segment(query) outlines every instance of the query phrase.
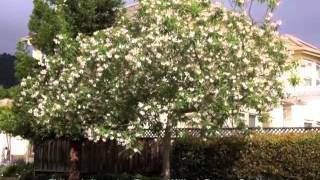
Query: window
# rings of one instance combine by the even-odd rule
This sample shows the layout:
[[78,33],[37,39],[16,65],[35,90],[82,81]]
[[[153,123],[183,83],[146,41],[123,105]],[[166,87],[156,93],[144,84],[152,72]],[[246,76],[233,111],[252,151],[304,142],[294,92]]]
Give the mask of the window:
[[284,121],[290,121],[291,119],[291,105],[284,105],[283,108],[283,117]]
[[307,60],[302,60],[300,63],[300,68],[304,68],[303,69],[307,67],[309,63],[309,61]]
[[317,78],[319,78],[320,80],[320,64],[317,64],[316,66]]
[[320,65],[318,64],[317,63],[316,68],[317,79],[316,82],[316,86],[320,86]]
[[309,78],[304,78],[304,86],[312,86],[312,78],[311,78],[307,77]]
[[304,122],[304,127],[307,128],[311,128],[313,123],[313,120],[305,119]]
[[249,117],[249,128],[257,127],[256,126],[256,115],[252,114],[250,114]]
[[308,122],[305,122],[304,125],[305,128],[311,128],[312,127],[312,123]]
[[309,87],[310,86],[320,86],[320,64],[315,62],[316,61],[310,60],[302,60],[300,63],[300,68],[299,72],[301,76],[302,76],[304,81],[302,85],[305,86]]
[[240,113],[239,115],[241,120],[244,120],[245,118],[245,114],[244,113]]
[[303,68],[308,68],[312,67],[312,62],[308,60],[304,60],[300,63],[300,67]]

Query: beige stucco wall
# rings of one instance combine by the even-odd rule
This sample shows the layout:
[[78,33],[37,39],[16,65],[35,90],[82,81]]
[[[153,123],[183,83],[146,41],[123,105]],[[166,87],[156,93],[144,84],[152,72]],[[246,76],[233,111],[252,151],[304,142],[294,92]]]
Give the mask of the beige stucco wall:
[[[11,154],[14,155],[25,155],[27,151],[29,143],[27,140],[23,140],[22,138],[18,137],[12,137],[11,140]],[[4,134],[0,134],[0,157],[2,153],[2,151],[4,148],[4,147],[8,146],[7,144],[6,135]]]

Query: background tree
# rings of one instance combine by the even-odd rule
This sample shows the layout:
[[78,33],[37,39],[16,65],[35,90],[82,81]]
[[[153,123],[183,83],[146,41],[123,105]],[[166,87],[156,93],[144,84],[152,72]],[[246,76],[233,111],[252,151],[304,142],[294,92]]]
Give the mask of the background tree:
[[[20,136],[27,139],[34,139],[32,140],[39,139],[35,132],[31,127],[31,123],[33,120],[32,116],[27,112],[25,107],[29,107],[27,106],[19,107],[14,104],[9,107],[0,107],[0,131],[15,136]],[[22,42],[18,42],[16,51],[15,56],[16,57],[15,62],[12,62],[12,71],[11,76],[15,77],[16,81],[19,82],[24,78],[33,77],[40,72],[40,66],[38,66],[37,60],[31,57],[30,46],[24,41],[20,41]],[[0,99],[7,98],[12,99],[10,100],[18,101],[19,94],[21,86],[17,85],[10,88],[0,88]]]
[[[92,140],[116,139],[120,143],[136,151],[137,139],[143,136],[146,129],[158,134],[164,139],[163,172],[164,179],[170,179],[170,162],[171,134],[180,123],[205,129],[207,133],[212,133],[228,120],[239,121],[241,111],[255,109],[262,120],[266,118],[268,111],[278,104],[283,94],[281,75],[291,67],[287,62],[288,52],[276,30],[278,25],[268,20],[262,24],[257,25],[242,11],[231,11],[205,0],[158,0],[141,0],[137,18],[129,21],[124,17],[113,26],[105,30],[96,32],[91,36],[79,35],[76,42],[68,35],[58,35],[56,53],[38,64],[43,68],[38,76],[22,80],[22,89],[17,106],[27,106],[28,112],[35,118],[35,124],[39,125],[47,131],[53,131],[56,136],[68,136],[72,138],[86,137]],[[237,7],[242,8],[244,2],[236,1]],[[270,7],[277,2],[272,0]]]
[[3,53],[5,54],[0,54],[0,86],[3,86],[4,88],[8,88],[13,86],[17,84],[17,81],[14,74],[14,70],[15,66],[14,67],[15,61],[15,57],[9,54]]

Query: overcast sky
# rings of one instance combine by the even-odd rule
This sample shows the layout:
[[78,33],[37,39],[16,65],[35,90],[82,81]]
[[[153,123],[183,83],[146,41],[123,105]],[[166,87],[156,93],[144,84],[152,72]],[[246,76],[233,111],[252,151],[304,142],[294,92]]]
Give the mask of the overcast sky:
[[[314,45],[320,48],[320,0],[282,0],[281,6],[277,9],[275,18],[282,20],[282,24],[280,32],[284,34],[291,34],[300,38],[305,41]],[[27,25],[30,14],[32,10],[32,0],[0,0],[0,53],[6,52],[12,54],[14,53],[17,41],[22,37],[28,35],[28,30]]]

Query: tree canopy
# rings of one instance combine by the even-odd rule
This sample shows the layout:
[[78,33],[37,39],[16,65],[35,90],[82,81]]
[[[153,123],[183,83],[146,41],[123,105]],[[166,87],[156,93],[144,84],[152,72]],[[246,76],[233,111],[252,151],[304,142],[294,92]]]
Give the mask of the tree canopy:
[[34,47],[40,50],[45,54],[48,54],[53,53],[54,49],[54,44],[53,40],[58,33],[61,32],[62,27],[63,23],[62,24],[61,14],[60,14],[52,7],[50,7],[50,3],[48,1],[42,0],[34,0],[33,3],[34,7],[28,24],[29,29],[32,39],[32,43]]
[[32,45],[39,49],[45,54],[53,54],[55,47],[54,39],[59,34],[68,32],[75,37],[79,33],[91,34],[95,31],[100,30],[112,25],[116,18],[118,10],[122,4],[121,0],[73,0],[34,0],[34,8],[29,23],[29,28],[32,39]]
[[[16,62],[14,57],[6,54],[2,55],[0,61],[3,75],[0,77],[1,83],[5,88],[0,87],[0,98],[9,98],[14,99],[16,103],[20,97],[17,92],[21,93],[19,86],[13,87],[9,89],[4,89],[17,84],[17,82],[24,78],[29,79],[36,77],[40,72],[41,68],[38,64],[37,60],[33,58],[31,54],[32,48],[38,49],[45,55],[53,54],[55,49],[57,48],[56,37],[59,34],[67,34],[71,38],[75,38],[79,32],[89,35],[96,31],[112,25],[116,18],[122,4],[121,0],[93,0],[89,1],[85,0],[74,1],[70,0],[65,1],[57,0],[34,0],[34,8],[29,23],[29,28],[31,35],[31,45],[25,40],[18,42],[16,52]],[[34,140],[39,138],[50,137],[53,131],[49,130],[34,122],[34,119],[28,111],[30,106],[26,101],[21,107],[14,103],[13,107],[0,109],[0,130],[15,135],[19,135],[25,138]]]
[[[129,20],[124,16],[112,26],[104,30],[96,31],[90,36],[81,33],[75,40],[68,34],[61,34],[56,37],[56,49],[54,54],[38,62],[42,69],[38,75],[23,79],[21,83],[22,90],[18,98],[17,106],[25,108],[33,118],[32,124],[42,132],[52,132],[57,136],[68,136],[72,138],[85,137],[91,140],[115,139],[122,144],[135,149],[136,141],[147,129],[160,134],[164,132],[164,142],[165,146],[164,163],[169,161],[170,140],[172,131],[180,122],[187,126],[200,127],[211,133],[229,120],[240,122],[240,112],[250,109],[256,110],[261,120],[265,119],[269,110],[278,104],[283,94],[283,86],[281,76],[291,67],[288,61],[288,51],[277,31],[277,24],[271,21],[269,12],[266,21],[260,24],[254,23],[246,11],[241,10],[246,2],[237,0],[236,4],[239,9],[235,11],[229,10],[218,4],[213,4],[208,0],[141,0],[136,18]],[[277,1],[269,1],[269,10],[274,7]],[[167,163],[163,168],[169,170]]]
[[15,77],[20,81],[22,80],[20,79],[27,78],[28,76],[32,76],[34,77],[38,72],[39,67],[38,66],[37,60],[32,57],[31,54],[31,48],[26,42],[22,41],[21,41],[17,43],[16,53],[15,54],[16,58],[15,67]]
[[80,0],[76,1],[72,0],[65,0],[63,7],[63,12],[67,22],[70,24],[72,32],[75,32],[75,37],[79,33],[89,34],[89,35],[98,30],[101,30],[111,26],[116,21],[118,11],[122,4],[122,0]]
[[[220,6],[214,6],[208,1],[201,0],[185,1],[154,1],[142,0],[140,4],[140,8],[136,19],[129,21],[124,18],[114,26],[102,31],[98,31],[92,36],[79,35],[76,42],[64,35],[60,35],[57,42],[59,46],[57,53],[40,63],[43,68],[39,76],[22,80],[21,104],[26,103],[30,105],[29,112],[34,116],[37,123],[54,130],[59,135],[67,135],[80,134],[92,139],[107,138],[115,138],[128,144],[133,137],[139,137],[145,128],[161,130],[168,125],[167,122],[170,118],[170,126],[175,127],[181,122],[211,129],[219,127],[228,119],[237,119],[240,112],[246,109],[255,109],[262,119],[271,108],[278,103],[283,94],[280,77],[288,67],[286,61],[288,57],[287,50],[276,31],[275,24],[267,22],[260,26],[253,24],[245,13],[230,11]],[[135,131],[123,131],[128,128]]]

